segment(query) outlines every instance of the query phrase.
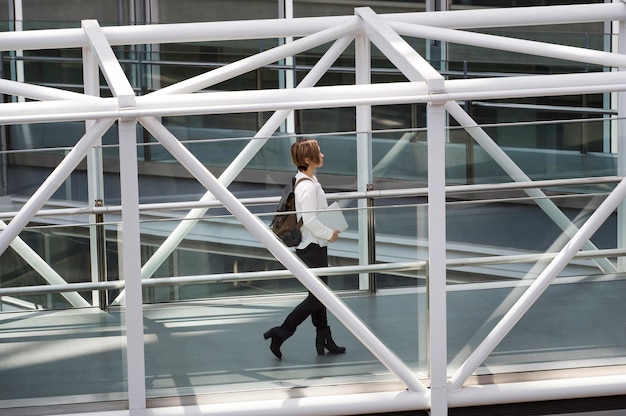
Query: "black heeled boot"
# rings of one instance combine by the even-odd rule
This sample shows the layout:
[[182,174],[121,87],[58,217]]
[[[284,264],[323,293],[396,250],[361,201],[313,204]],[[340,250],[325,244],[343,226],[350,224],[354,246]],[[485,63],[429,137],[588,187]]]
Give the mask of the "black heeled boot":
[[331,354],[341,354],[346,352],[346,347],[337,346],[333,339],[332,339],[330,327],[325,327],[321,328],[317,328],[316,345],[317,355],[324,355],[326,349]]
[[279,359],[283,358],[280,348],[284,341],[292,335],[294,334],[280,327],[274,327],[263,333],[264,339],[272,338],[270,349],[273,354]]

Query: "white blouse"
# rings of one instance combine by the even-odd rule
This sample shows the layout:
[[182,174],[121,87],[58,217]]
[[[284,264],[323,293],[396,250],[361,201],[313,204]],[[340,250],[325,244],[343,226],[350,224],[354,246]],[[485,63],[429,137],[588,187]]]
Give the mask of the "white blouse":
[[[328,208],[325,192],[315,176],[308,180],[302,180],[296,187],[294,191],[297,215],[298,219],[303,218],[303,225],[301,229],[302,235],[302,242],[295,248],[302,249],[311,243],[315,243],[323,247],[327,245],[334,231],[320,222],[317,218],[317,211],[323,210]],[[301,178],[309,177],[303,172],[296,173],[296,182]]]

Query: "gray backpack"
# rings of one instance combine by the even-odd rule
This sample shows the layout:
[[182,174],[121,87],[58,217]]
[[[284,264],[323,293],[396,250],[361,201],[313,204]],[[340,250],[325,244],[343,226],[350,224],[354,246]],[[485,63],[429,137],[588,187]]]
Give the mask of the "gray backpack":
[[296,181],[295,176],[290,183],[285,187],[274,216],[270,224],[270,227],[280,240],[289,247],[297,246],[301,241],[301,233],[300,229],[302,225],[302,220],[297,220],[294,191],[296,186],[303,180],[312,180],[308,178],[302,178]]

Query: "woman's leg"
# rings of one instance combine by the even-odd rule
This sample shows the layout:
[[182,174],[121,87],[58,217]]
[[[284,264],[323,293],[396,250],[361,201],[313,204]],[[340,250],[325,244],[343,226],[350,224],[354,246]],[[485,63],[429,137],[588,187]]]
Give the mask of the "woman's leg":
[[[311,292],[287,317],[281,327],[293,333],[300,324],[310,315],[313,323],[316,328],[327,326],[326,308]],[[328,263],[327,248],[315,244],[310,244],[304,249],[295,251],[298,256],[309,268],[325,267]],[[327,284],[327,277],[321,277],[321,280]]]
[[[272,338],[270,349],[276,357],[281,358],[282,354],[280,350],[282,343],[292,335],[300,324],[310,315],[317,332],[316,341],[316,347],[318,354],[323,354],[326,348],[332,353],[336,354],[345,352],[345,348],[336,346],[331,337],[330,330],[327,319],[327,309],[311,292],[301,303],[297,305],[287,317],[281,326],[272,328],[264,334],[265,339]],[[296,253],[299,257],[308,267],[313,268],[324,267],[328,265],[327,247],[321,247],[316,244],[311,244],[302,250],[296,250]],[[328,283],[326,275],[319,278],[326,284]]]
[[[272,328],[264,333],[264,339],[272,338],[270,349],[277,358],[282,358],[282,353],[280,349],[284,341],[293,335],[299,325],[309,316],[314,312],[316,317],[315,320],[322,320],[320,307],[324,309],[325,315],[325,308],[313,294],[309,292],[309,295],[299,304],[295,307],[280,326]],[[316,244],[311,244],[302,250],[296,250],[296,253],[308,267],[320,267],[328,263],[321,264],[322,261],[327,261],[326,251]]]

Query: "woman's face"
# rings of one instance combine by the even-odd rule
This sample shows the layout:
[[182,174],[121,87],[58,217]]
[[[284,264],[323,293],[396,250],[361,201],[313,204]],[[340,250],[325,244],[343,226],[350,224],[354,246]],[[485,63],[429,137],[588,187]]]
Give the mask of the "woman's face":
[[308,165],[312,166],[316,168],[322,167],[324,163],[324,155],[320,150],[319,153],[319,159],[316,163],[316,161],[313,161],[308,158],[307,157],[307,161]]
[[323,166],[324,162],[324,155],[320,150],[319,162],[317,166],[315,167],[319,167],[318,168]]

